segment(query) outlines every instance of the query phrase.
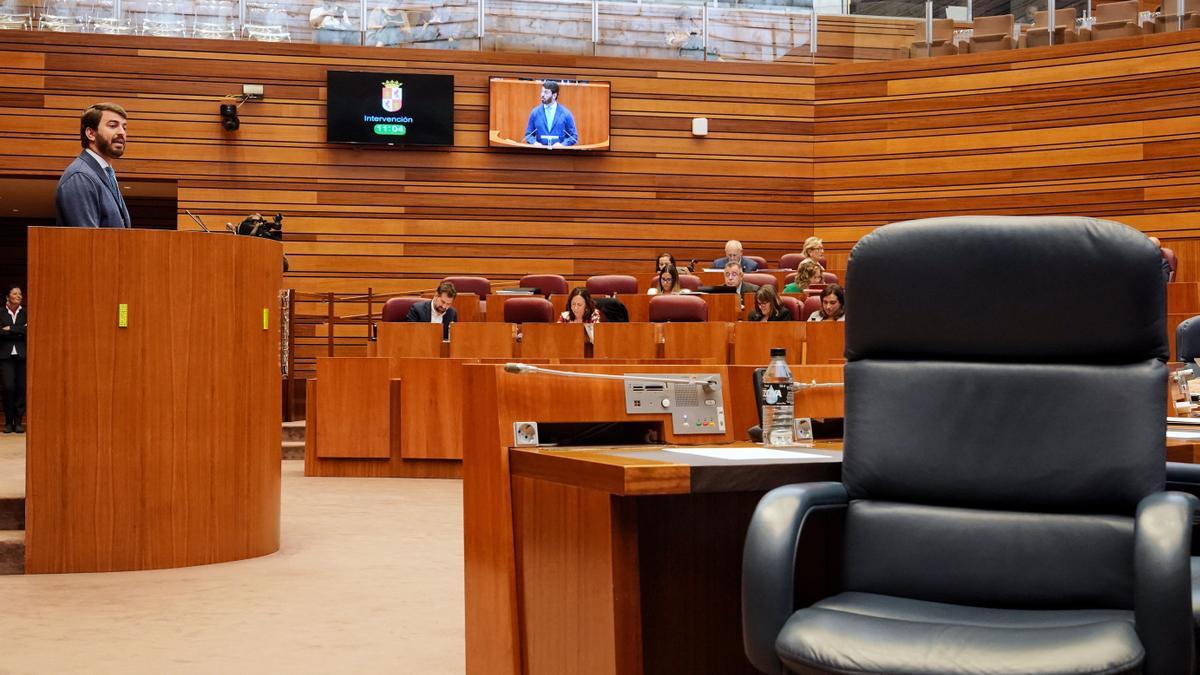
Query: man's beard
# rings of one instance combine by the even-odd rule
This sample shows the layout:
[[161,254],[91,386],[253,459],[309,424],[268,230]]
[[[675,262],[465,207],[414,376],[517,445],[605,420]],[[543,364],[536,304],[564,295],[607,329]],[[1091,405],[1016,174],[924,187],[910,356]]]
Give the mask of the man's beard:
[[123,155],[124,149],[124,142],[119,149],[114,147],[112,143],[103,137],[98,135],[96,141],[99,154],[106,157],[119,158]]

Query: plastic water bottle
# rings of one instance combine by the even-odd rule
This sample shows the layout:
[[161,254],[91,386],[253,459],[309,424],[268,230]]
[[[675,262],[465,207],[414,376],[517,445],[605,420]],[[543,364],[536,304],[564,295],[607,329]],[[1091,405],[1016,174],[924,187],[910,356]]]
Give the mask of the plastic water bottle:
[[791,446],[795,444],[793,394],[792,387],[793,379],[792,374],[786,362],[786,348],[771,348],[771,360],[764,373],[762,394],[763,400],[763,444],[767,447]]

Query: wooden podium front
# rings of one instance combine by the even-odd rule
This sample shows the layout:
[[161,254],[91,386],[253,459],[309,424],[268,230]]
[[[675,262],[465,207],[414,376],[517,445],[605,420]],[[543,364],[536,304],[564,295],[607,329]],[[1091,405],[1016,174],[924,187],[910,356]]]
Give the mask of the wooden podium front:
[[92,572],[168,568],[238,560],[272,553],[279,549],[281,414],[278,293],[282,282],[282,245],[265,239],[218,234],[147,230],[31,228],[29,235],[29,364],[26,514],[26,571],[32,573]]

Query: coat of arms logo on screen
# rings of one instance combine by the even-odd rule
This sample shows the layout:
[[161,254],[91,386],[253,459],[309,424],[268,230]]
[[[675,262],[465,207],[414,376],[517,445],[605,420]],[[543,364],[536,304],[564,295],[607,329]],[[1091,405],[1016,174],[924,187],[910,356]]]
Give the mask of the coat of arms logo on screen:
[[402,106],[403,91],[401,82],[392,80],[382,82],[382,97],[381,106],[388,112],[396,112],[400,110]]

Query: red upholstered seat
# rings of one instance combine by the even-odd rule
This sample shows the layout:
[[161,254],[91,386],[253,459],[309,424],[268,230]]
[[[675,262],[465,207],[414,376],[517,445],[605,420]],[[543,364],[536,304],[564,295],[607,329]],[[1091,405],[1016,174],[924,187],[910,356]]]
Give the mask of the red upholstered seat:
[[450,282],[454,284],[455,288],[458,293],[473,293],[479,296],[480,300],[485,300],[491,291],[490,281],[482,277],[446,277],[442,282]]
[[804,320],[808,317],[802,317],[802,312],[803,308],[798,298],[791,296],[781,296],[780,300],[784,307],[788,309],[794,321],[799,321]]
[[805,259],[803,253],[791,253],[783,255],[780,259],[779,264],[779,269],[797,269],[800,263]]
[[702,284],[701,278],[695,275],[681,274],[679,277],[679,284],[681,288],[697,292]]
[[569,291],[567,280],[561,275],[549,274],[533,274],[522,277],[518,285],[523,288],[536,288],[540,294],[544,295],[557,294],[567,294]]
[[586,283],[586,288],[591,295],[598,297],[616,294],[636,294],[638,285],[636,277],[627,275],[601,275],[590,277]]
[[821,306],[821,300],[819,295],[810,295],[805,301],[800,311],[800,320],[805,321],[815,312],[820,310]]
[[826,285],[835,283],[839,283],[838,276],[835,274],[828,272],[822,272],[823,279],[823,283]]
[[513,297],[505,300],[503,307],[504,322],[509,323],[550,323],[555,320],[553,305],[549,300],[541,297]]
[[651,297],[649,304],[649,321],[654,322],[707,322],[708,312],[707,304],[701,297],[690,295],[664,295]]
[[381,313],[381,320],[385,322],[403,322],[412,306],[417,303],[423,301],[423,298],[417,297],[394,297],[386,301]]
[[778,282],[775,276],[771,274],[761,273],[748,273],[744,275],[744,282],[762,287],[766,285],[777,286]]
[[763,269],[767,267],[767,262],[765,258],[758,256],[743,255],[746,258],[755,261],[758,265],[757,269]]
[[798,272],[791,272],[785,276],[785,285],[793,283],[798,276]]

